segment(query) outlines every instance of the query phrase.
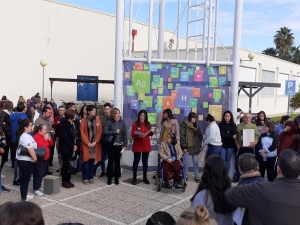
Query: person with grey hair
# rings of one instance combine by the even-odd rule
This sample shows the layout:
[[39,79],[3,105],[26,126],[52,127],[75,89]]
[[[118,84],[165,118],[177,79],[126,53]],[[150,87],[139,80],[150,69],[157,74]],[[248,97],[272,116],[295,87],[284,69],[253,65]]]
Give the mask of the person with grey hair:
[[271,224],[281,224],[298,225],[300,220],[300,191],[300,181],[298,178],[300,175],[300,154],[292,150],[284,150],[279,157],[277,168],[277,179],[273,182],[256,182],[246,185],[240,185],[236,187],[229,188],[225,193],[225,198],[228,203],[236,207],[246,208],[249,213],[249,220],[250,224],[260,225]]
[[[240,156],[245,153],[250,153],[254,154],[256,144],[257,144],[259,136],[257,126],[251,123],[251,121],[252,117],[250,113],[245,113],[243,117],[243,123],[237,125],[237,139],[236,137],[235,142],[237,149],[237,151],[235,165],[235,172],[234,177],[232,180],[232,182],[238,182],[240,178],[240,174],[238,166],[238,161]],[[247,146],[244,146],[243,139],[243,134],[244,130],[249,130],[247,129],[252,129],[254,132],[255,141],[249,143],[251,144]]]

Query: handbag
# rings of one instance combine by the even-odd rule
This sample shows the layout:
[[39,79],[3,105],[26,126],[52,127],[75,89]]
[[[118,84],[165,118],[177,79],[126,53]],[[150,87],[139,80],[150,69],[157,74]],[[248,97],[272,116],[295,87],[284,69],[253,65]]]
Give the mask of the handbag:
[[[37,161],[43,161],[45,157],[46,153],[46,148],[35,148],[34,150],[36,154],[37,158]],[[22,156],[26,156],[31,157],[31,155],[29,153],[27,148],[22,145],[20,145],[18,150],[18,154]]]
[[111,148],[112,147],[116,137],[115,135],[106,135],[102,136],[102,137],[100,141],[100,143],[104,146]]
[[206,162],[205,161],[206,156],[208,148],[208,145],[205,145],[199,155],[199,161],[202,163]]
[[77,158],[76,156],[72,158],[69,162],[69,173],[72,175],[74,175],[82,171],[82,161],[81,157],[79,157]]

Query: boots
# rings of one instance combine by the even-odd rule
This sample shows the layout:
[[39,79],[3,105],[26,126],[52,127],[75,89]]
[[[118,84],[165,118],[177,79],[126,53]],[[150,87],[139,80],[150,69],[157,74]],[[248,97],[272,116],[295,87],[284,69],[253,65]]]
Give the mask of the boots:
[[136,175],[134,175],[132,181],[132,185],[137,185]]
[[164,185],[164,188],[169,189],[173,188],[171,187],[169,181],[166,181]]
[[146,184],[150,184],[149,179],[148,181],[147,176],[144,176],[143,178],[143,182]]
[[110,185],[112,184],[112,179],[113,178],[109,177],[108,178],[107,184]]
[[119,178],[117,177],[115,177],[115,184],[118,185],[119,185]]

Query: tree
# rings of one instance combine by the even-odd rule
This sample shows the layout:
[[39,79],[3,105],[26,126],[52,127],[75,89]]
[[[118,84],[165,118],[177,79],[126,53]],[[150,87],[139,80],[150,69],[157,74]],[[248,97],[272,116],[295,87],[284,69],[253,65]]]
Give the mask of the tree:
[[286,27],[282,27],[281,29],[277,31],[275,36],[274,37],[274,43],[276,47],[277,50],[278,48],[278,57],[284,59],[284,58],[290,47],[292,47],[294,43],[294,34],[290,32],[292,30]]
[[273,57],[277,57],[278,56],[278,52],[277,49],[270,47],[272,48],[268,48],[263,51],[262,50],[262,54],[268,55]]
[[290,61],[297,64],[300,64],[300,46],[296,47],[292,47],[289,49]]
[[291,97],[290,106],[293,110],[295,110],[299,108],[300,106],[300,92],[298,92],[293,96]]

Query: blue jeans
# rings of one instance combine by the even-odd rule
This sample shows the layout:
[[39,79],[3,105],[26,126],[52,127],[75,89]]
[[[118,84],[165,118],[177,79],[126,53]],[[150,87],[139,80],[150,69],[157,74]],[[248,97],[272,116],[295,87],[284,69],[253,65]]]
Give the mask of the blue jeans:
[[102,157],[101,161],[99,161],[95,164],[94,169],[97,169],[101,164],[101,168],[102,172],[106,173],[104,172],[106,171],[105,166],[105,162],[108,158],[108,154],[107,150],[103,145],[102,148]]
[[83,162],[82,167],[82,179],[85,180],[92,180],[93,178],[94,162],[96,160],[92,159],[87,160],[89,161]]
[[[194,175],[197,176],[199,173],[198,159],[198,155],[196,154],[194,155],[190,155],[192,156],[193,164]],[[185,163],[183,162],[185,174],[187,174],[188,170],[188,168],[189,164],[187,163]],[[189,157],[189,154],[187,153],[186,152],[184,157]],[[188,159],[187,162],[189,161]]]
[[210,155],[218,155],[220,156],[221,154],[222,146],[215,146],[210,144],[209,143],[207,152],[206,156],[206,160]]
[[221,155],[220,155],[225,162],[226,164],[227,170],[229,173],[230,169],[230,162],[234,152],[234,148],[222,148],[221,151]]

